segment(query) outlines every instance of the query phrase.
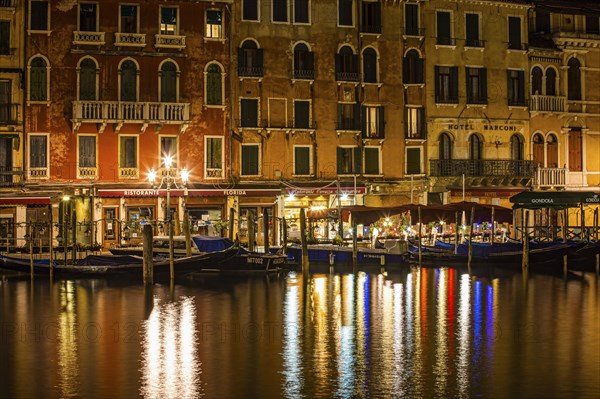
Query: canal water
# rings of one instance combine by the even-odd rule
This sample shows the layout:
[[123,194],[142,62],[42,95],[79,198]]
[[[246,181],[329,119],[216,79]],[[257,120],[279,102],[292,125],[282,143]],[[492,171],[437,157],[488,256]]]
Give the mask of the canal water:
[[465,270],[442,268],[406,268],[381,274],[378,270],[356,273],[312,273],[305,282],[301,274],[238,276],[202,275],[171,285],[155,285],[147,289],[134,283],[107,280],[49,281],[0,273],[0,398],[200,398],[597,398],[600,394],[600,334],[599,279],[593,274],[559,276],[488,270],[469,275]]

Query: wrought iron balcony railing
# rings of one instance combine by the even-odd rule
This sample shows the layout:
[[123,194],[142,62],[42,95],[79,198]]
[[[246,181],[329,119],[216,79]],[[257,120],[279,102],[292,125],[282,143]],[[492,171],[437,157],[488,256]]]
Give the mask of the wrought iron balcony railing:
[[339,81],[354,82],[358,82],[360,79],[360,73],[356,72],[336,72],[336,80]]
[[22,168],[18,167],[12,167],[0,166],[0,187],[4,188],[8,188],[21,186],[24,182],[24,173]]
[[517,160],[430,160],[430,176],[476,176],[480,177],[489,176],[507,177],[505,176],[520,177],[533,177],[535,173],[535,165],[534,161]]
[[239,76],[248,77],[262,77],[264,72],[263,67],[255,66],[238,66],[238,74]]
[[294,69],[292,78],[294,79],[303,80],[314,80],[315,76],[315,71],[312,69],[308,70],[304,69]]

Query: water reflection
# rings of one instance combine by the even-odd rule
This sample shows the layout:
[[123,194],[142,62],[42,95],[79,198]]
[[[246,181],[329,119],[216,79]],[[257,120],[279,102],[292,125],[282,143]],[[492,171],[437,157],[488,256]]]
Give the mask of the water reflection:
[[[379,396],[444,397],[450,396],[470,397],[472,379],[487,379],[493,361],[495,348],[497,308],[497,279],[490,282],[473,278],[466,274],[459,275],[455,269],[440,268],[435,270],[413,269],[407,275],[404,283],[391,281],[381,274],[312,275],[305,283],[299,275],[289,279],[283,309],[284,335],[282,355],[283,359],[284,391],[286,397],[298,397],[301,391],[310,396],[333,389],[335,397]],[[302,321],[302,290],[307,290],[306,300],[310,305],[310,316]],[[335,387],[326,387],[335,380]]]
[[194,299],[187,297],[175,302],[162,303],[158,298],[154,298],[154,307],[148,319],[142,323],[141,334],[142,355],[141,380],[141,394],[148,398],[196,398],[202,396],[201,365],[197,355],[196,310]]
[[74,281],[63,281],[59,289],[60,311],[58,315],[57,325],[58,327],[57,333],[58,369],[58,387],[61,397],[66,398],[79,396],[79,377],[78,346],[78,334],[76,308],[76,297],[75,293],[76,287]]

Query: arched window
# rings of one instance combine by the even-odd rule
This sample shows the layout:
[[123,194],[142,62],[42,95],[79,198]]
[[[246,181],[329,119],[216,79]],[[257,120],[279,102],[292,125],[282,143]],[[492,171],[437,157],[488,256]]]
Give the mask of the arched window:
[[439,143],[439,154],[440,160],[451,160],[452,158],[452,141],[450,136],[446,133],[442,133],[440,136]]
[[480,138],[477,134],[472,134],[469,138],[469,156],[471,160],[481,160],[482,158],[482,142]]
[[162,64],[160,72],[160,102],[177,102],[177,67],[172,61],[167,61]]
[[89,58],[85,58],[80,62],[79,69],[79,100],[86,101],[97,101],[97,64],[93,59]]
[[545,163],[544,162],[544,139],[541,133],[536,133],[533,137],[533,146],[532,157],[535,165],[539,166],[544,167]]
[[536,95],[542,95],[543,93],[542,86],[543,74],[542,69],[538,67],[534,67],[532,71],[532,85],[531,83],[532,90],[531,94]]
[[582,100],[581,87],[581,73],[580,69],[581,65],[578,59],[572,57],[568,62],[568,100]]
[[256,43],[252,40],[245,40],[242,45],[238,50],[238,74],[242,76],[263,76],[263,70],[262,49],[259,49]]
[[407,83],[411,84],[418,83],[423,83],[423,61],[420,56],[417,50],[411,48],[406,54],[403,60],[403,83]]
[[314,55],[304,43],[298,43],[294,48],[294,79],[314,79]]
[[546,95],[551,96],[555,96],[557,95],[556,90],[556,73],[555,69],[549,67],[546,71]]
[[359,81],[358,64],[358,57],[354,53],[350,46],[343,46],[336,55],[336,80],[341,81]]
[[513,160],[524,160],[524,156],[523,139],[518,135],[512,135],[511,138],[510,142],[511,158]]
[[131,60],[126,60],[121,64],[120,71],[120,101],[137,101],[137,65]]
[[363,81],[367,83],[377,83],[377,54],[373,48],[368,48],[363,51]]
[[48,66],[46,60],[42,57],[37,56],[30,61],[29,80],[30,85],[29,98],[30,101],[48,101]]
[[211,63],[206,69],[206,81],[205,85],[206,89],[206,105],[223,105],[223,97],[222,74],[222,70],[220,66],[215,63]]

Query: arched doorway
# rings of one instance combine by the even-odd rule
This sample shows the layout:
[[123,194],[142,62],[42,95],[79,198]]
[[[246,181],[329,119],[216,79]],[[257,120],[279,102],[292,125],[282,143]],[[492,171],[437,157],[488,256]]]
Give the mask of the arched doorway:
[[544,146],[544,139],[541,133],[536,133],[533,137],[533,147],[532,156],[534,163],[537,167],[545,167]]
[[556,135],[550,133],[547,138],[547,145],[546,152],[547,156],[546,161],[546,166],[549,168],[559,168],[558,157],[558,141]]

